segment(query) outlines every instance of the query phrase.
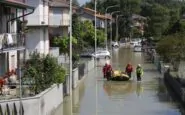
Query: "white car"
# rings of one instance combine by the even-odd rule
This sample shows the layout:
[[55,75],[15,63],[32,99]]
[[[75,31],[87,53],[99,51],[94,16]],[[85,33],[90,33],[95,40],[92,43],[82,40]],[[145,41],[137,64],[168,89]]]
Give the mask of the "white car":
[[141,41],[139,40],[134,40],[130,42],[131,47],[134,48],[134,46],[141,46]]
[[112,47],[114,47],[118,48],[119,46],[118,42],[112,42]]
[[142,47],[140,46],[135,45],[134,48],[134,52],[142,52]]
[[101,51],[97,51],[97,52],[92,54],[92,57],[99,58],[110,58],[111,56],[109,51],[105,50],[99,50]]

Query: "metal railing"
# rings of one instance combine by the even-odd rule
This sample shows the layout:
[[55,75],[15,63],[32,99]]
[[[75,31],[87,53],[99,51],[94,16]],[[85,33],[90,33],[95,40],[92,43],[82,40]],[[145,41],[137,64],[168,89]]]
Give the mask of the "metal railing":
[[52,15],[54,16],[50,16],[49,19],[49,25],[52,26],[69,26],[70,24],[70,19],[67,17],[65,17],[61,15],[62,16],[58,16]]
[[3,33],[5,34],[0,34],[0,49],[2,50],[6,50],[14,48],[14,49],[18,48],[26,46],[25,45],[25,39],[24,35],[20,34],[15,34],[7,33]]

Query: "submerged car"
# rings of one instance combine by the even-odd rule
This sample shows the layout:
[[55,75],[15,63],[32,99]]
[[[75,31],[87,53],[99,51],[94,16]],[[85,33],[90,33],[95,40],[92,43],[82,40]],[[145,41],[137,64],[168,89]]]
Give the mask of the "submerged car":
[[112,42],[112,47],[118,48],[119,47],[119,43],[117,42]]
[[139,45],[135,45],[134,48],[134,52],[142,52],[142,47]]
[[99,50],[101,51],[97,51],[97,52],[92,54],[92,57],[99,58],[111,58],[110,52],[107,50]]

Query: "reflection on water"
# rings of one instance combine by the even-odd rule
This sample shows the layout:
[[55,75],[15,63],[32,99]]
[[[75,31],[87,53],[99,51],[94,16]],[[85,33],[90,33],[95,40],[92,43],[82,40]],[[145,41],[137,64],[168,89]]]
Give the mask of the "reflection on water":
[[115,82],[117,81],[113,82],[105,81],[103,85],[104,90],[107,94],[108,96],[112,96],[125,95],[127,93],[133,92],[134,90],[134,86],[132,85],[134,85],[131,81],[119,82]]
[[141,82],[137,82],[136,88],[136,92],[137,96],[140,96],[143,91],[143,88]]
[[74,91],[73,89],[73,94],[72,96],[68,96],[64,98],[64,102],[57,108],[56,107],[56,111],[52,114],[55,115],[75,115],[75,113],[79,113],[81,99],[83,98],[84,93],[85,89],[85,85],[83,81]]
[[109,82],[105,81],[103,85],[103,88],[107,95],[111,97],[112,95],[112,97],[121,96],[121,95],[123,96],[130,93],[136,92],[136,95],[139,97],[143,91],[144,90],[141,82],[130,81],[120,82]]

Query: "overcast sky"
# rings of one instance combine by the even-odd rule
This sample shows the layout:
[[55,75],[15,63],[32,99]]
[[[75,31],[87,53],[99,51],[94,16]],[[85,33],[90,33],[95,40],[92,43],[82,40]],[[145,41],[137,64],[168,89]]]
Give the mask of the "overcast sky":
[[86,4],[84,3],[91,1],[89,0],[78,0],[79,4],[81,5]]

